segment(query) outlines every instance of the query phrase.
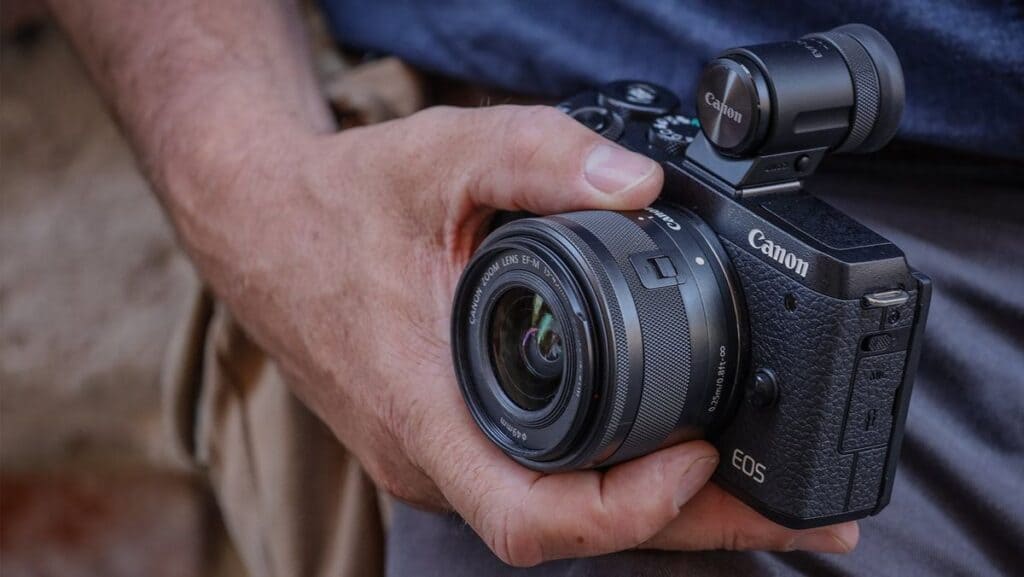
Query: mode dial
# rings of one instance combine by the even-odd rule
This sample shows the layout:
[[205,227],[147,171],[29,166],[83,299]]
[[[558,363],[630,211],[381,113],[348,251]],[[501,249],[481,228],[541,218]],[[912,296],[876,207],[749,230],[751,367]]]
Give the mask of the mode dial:
[[648,140],[651,146],[670,156],[674,156],[682,154],[701,128],[698,120],[681,114],[670,115],[660,116],[653,121],[648,131]]
[[670,91],[652,83],[637,81],[617,81],[602,86],[599,90],[598,100],[600,104],[619,111],[627,116],[636,117],[649,117],[671,113],[679,104],[679,99]]
[[622,134],[624,129],[624,120],[618,114],[603,107],[597,106],[586,106],[571,111],[567,114],[585,126],[607,138],[614,141],[618,139]]

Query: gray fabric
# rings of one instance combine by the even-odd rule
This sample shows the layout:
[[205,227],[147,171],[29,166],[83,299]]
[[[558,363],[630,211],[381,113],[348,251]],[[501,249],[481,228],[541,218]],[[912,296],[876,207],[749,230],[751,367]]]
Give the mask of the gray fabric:
[[551,563],[527,570],[514,570],[503,565],[459,519],[420,512],[404,506],[396,507],[389,536],[388,574],[394,576],[583,576],[854,575],[985,575],[1020,574],[1024,567],[1024,342],[1024,180],[1019,167],[992,165],[990,161],[952,157],[938,150],[925,155],[904,151],[872,159],[832,159],[811,186],[828,201],[862,221],[903,248],[911,264],[933,278],[934,293],[923,356],[914,391],[903,453],[891,504],[878,516],[861,521],[861,545],[849,556],[718,552],[687,553],[631,552],[599,558]]

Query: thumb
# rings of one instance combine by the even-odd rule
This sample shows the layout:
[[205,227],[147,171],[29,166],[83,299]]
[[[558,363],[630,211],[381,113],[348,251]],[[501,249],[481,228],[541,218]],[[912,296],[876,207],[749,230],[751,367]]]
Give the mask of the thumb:
[[642,208],[651,203],[660,192],[663,176],[660,165],[647,157],[630,151],[600,136],[554,108],[542,106],[499,106],[468,111],[475,117],[461,126],[470,133],[464,141],[472,144],[468,157],[473,174],[467,191],[473,204],[504,210],[524,210],[538,215],[584,209],[625,210]]

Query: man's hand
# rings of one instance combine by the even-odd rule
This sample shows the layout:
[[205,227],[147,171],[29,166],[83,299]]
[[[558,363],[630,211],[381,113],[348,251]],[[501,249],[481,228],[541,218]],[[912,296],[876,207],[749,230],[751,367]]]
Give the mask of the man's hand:
[[517,465],[486,440],[470,418],[456,387],[448,345],[450,302],[456,280],[495,209],[523,209],[542,214],[583,208],[626,209],[643,207],[655,198],[663,181],[659,167],[648,159],[626,152],[551,109],[503,107],[474,110],[433,109],[403,120],[328,136],[332,122],[318,91],[294,1],[49,0],[132,142],[183,243],[206,280],[246,329],[289,375],[296,391],[360,460],[379,485],[402,499],[425,507],[452,508],[463,516],[505,562],[527,566],[547,559],[599,554],[640,546],[674,549],[744,548],[850,551],[857,539],[856,523],[797,533],[771,523],[706,481],[718,458],[705,442],[683,443],[611,469],[544,476]]
[[718,461],[714,447],[704,442],[685,443],[603,471],[543,475],[516,464],[485,438],[471,419],[456,386],[449,349],[451,300],[458,277],[496,209],[551,213],[577,209],[635,209],[653,202],[663,182],[659,165],[604,140],[550,107],[506,107],[469,110],[434,108],[400,121],[287,143],[279,157],[235,170],[222,195],[246,203],[226,243],[216,235],[197,253],[216,256],[202,268],[240,320],[283,365],[300,395],[360,460],[380,487],[402,499],[427,508],[452,508],[461,514],[502,560],[515,565],[532,565],[547,559],[608,553],[639,546],[672,549],[749,548],[849,551],[857,541],[856,523],[810,531],[791,531],[770,522],[707,481]]

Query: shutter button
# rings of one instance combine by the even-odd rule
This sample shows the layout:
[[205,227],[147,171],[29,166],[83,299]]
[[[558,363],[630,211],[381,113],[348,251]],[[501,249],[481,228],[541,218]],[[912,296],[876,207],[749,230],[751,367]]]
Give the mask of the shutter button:
[[595,106],[589,106],[570,111],[568,114],[573,118],[592,130],[611,140],[616,141],[622,134],[624,130],[624,121],[621,116],[603,107]]

